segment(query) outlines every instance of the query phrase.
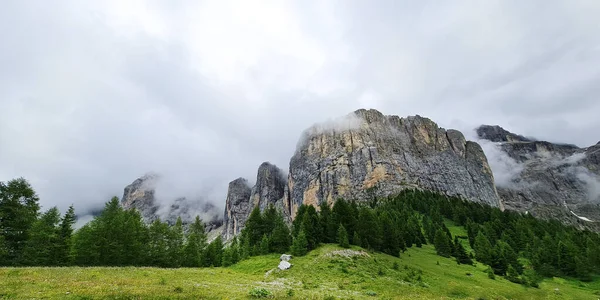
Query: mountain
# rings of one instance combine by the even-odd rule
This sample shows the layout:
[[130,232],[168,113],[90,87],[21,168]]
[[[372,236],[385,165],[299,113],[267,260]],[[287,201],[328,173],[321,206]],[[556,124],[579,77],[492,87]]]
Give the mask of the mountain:
[[496,143],[497,147],[505,154],[514,166],[515,174],[508,183],[499,184],[497,189],[505,207],[509,209],[529,213],[538,217],[556,219],[564,223],[573,225],[583,228],[599,228],[596,222],[600,221],[600,143],[583,149],[574,145],[553,143],[526,138],[509,132],[498,126],[483,125],[476,130],[479,137]]
[[180,198],[161,208],[156,201],[154,188],[157,177],[153,175],[144,176],[125,188],[122,204],[126,208],[137,208],[148,223],[159,217],[172,224],[179,215],[187,221],[199,213],[209,224],[208,229],[212,230],[223,224],[217,232],[226,240],[241,232],[254,206],[262,210],[273,204],[289,222],[293,219],[299,206],[304,204],[317,206],[324,202],[331,205],[339,198],[362,201],[396,194],[403,189],[419,189],[433,191],[500,208],[513,210],[544,218],[557,219],[564,223],[597,230],[600,217],[600,144],[582,149],[574,145],[550,143],[512,133],[499,126],[482,125],[476,130],[479,138],[495,144],[514,166],[515,176],[497,186],[486,155],[478,143],[466,140],[460,131],[442,128],[430,119],[418,115],[404,118],[383,115],[380,111],[360,109],[341,118],[314,125],[303,132],[291,159],[287,173],[267,161],[259,166],[255,183],[252,187],[246,179],[238,178],[230,182],[225,200],[225,210],[222,214],[206,203]]
[[251,188],[245,178],[239,178],[229,183],[228,191],[226,199],[226,206],[224,216],[224,222],[223,237],[227,240],[240,232],[244,227],[245,223],[253,208],[258,206],[262,211],[270,205],[273,205],[285,214],[286,219],[289,219],[288,209],[284,209],[284,194],[287,187],[284,172],[276,166],[267,162],[263,162],[259,167],[257,174],[256,184]]
[[238,178],[230,183],[226,201],[223,237],[227,239],[240,232],[253,208],[258,206],[262,209],[271,203],[289,219],[293,219],[299,206],[303,204],[318,206],[322,201],[332,205],[338,198],[361,201],[395,194],[404,189],[411,188],[430,190],[453,196],[459,196],[471,201],[483,203],[495,207],[503,207],[495,187],[493,175],[482,148],[475,142],[467,141],[461,132],[454,130],[445,130],[429,119],[419,116],[403,118],[396,116],[386,116],[378,111],[360,109],[340,119],[314,125],[303,133],[289,167],[286,181],[283,171],[268,163],[263,163],[258,170],[256,185],[250,188],[246,179]]
[[163,221],[174,225],[178,217],[181,217],[183,224],[192,224],[197,214],[206,222],[206,230],[210,231],[219,227],[222,225],[221,215],[217,208],[212,204],[201,199],[191,200],[184,197],[180,197],[175,199],[162,199],[165,201],[157,201],[155,194],[156,185],[160,178],[157,174],[147,174],[137,179],[131,184],[125,187],[123,196],[121,199],[121,206],[126,209],[137,209],[146,223],[150,223],[159,218]]

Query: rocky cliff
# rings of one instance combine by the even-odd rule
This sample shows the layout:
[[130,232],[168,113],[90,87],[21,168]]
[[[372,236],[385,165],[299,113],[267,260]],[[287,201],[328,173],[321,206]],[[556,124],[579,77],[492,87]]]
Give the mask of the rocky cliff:
[[192,200],[181,197],[174,199],[165,199],[157,200],[155,191],[157,181],[161,179],[155,174],[149,174],[137,179],[131,184],[125,187],[123,196],[121,202],[122,207],[126,209],[135,209],[139,211],[146,223],[150,223],[159,218],[164,222],[171,224],[175,223],[180,216],[184,224],[192,223],[198,214],[205,223],[207,231],[212,230],[222,225],[221,214],[214,205],[201,199]]
[[343,119],[328,123],[315,125],[304,133],[291,160],[288,178],[288,191],[284,202],[292,217],[301,204],[318,205],[324,201],[331,204],[340,197],[347,199],[366,200],[376,196],[386,196],[407,188],[418,188],[436,191],[497,207],[502,206],[494,184],[494,179],[483,150],[477,143],[466,141],[462,133],[455,130],[446,130],[439,127],[429,119],[418,116],[403,118],[396,116],[386,116],[375,110],[358,110]]
[[[226,206],[224,216],[224,225],[223,236],[226,241],[240,232],[244,227],[247,220],[252,210],[256,207],[260,207],[261,211],[271,205],[275,207],[281,212],[285,213],[284,204],[284,195],[286,188],[286,181],[284,172],[275,165],[266,162],[260,165],[257,173],[256,184],[251,188],[245,178],[239,178],[230,182],[226,199]],[[285,217],[290,218],[286,213]]]
[[509,132],[498,126],[482,126],[477,129],[478,137],[496,142],[498,147],[512,160],[517,170],[508,183],[499,184],[498,191],[506,208],[523,212],[527,212],[539,217],[557,219],[565,223],[587,228],[598,227],[596,221],[600,221],[600,145],[584,148],[580,148],[574,145],[558,144],[530,139],[515,138],[520,136]]

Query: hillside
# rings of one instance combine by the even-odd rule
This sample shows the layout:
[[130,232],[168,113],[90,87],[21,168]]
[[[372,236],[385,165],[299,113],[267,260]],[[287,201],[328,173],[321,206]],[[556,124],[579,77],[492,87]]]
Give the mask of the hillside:
[[[71,267],[67,268],[0,268],[0,298],[14,299],[35,298],[88,299],[111,298],[126,299],[133,298],[156,299],[230,299],[251,298],[248,293],[254,288],[265,288],[277,299],[527,299],[596,299],[600,291],[600,280],[587,283],[557,278],[544,280],[538,289],[525,287],[510,282],[498,275],[494,281],[488,278],[483,265],[471,266],[458,264],[453,260],[437,256],[432,246],[408,249],[400,258],[378,253],[368,253],[369,257],[346,258],[329,256],[332,252],[342,248],[328,244],[311,252],[306,256],[292,259],[293,267],[287,271],[269,271],[276,267],[279,261],[279,254],[253,257],[227,268],[190,268],[172,269],[127,267],[121,268],[94,267],[90,268]],[[450,227],[452,232],[461,232],[462,228]],[[354,247],[358,252],[363,249]]]

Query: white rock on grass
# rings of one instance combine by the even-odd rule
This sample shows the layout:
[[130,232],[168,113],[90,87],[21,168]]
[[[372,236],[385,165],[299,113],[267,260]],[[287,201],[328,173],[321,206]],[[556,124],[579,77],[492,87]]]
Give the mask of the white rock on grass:
[[289,262],[285,261],[281,261],[279,264],[278,268],[281,270],[286,270],[290,268],[291,268],[292,265]]
[[280,258],[281,261],[291,261],[289,260],[293,257],[291,255],[283,254],[282,254]]

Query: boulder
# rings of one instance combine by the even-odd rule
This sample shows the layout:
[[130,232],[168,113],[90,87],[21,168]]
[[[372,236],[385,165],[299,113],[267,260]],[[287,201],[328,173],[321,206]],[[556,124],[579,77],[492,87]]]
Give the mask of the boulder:
[[291,268],[292,264],[287,261],[280,261],[279,265],[278,266],[279,269],[282,270],[286,270],[290,268]]
[[282,254],[280,258],[281,261],[291,261],[289,260],[293,257],[291,255],[283,254]]

